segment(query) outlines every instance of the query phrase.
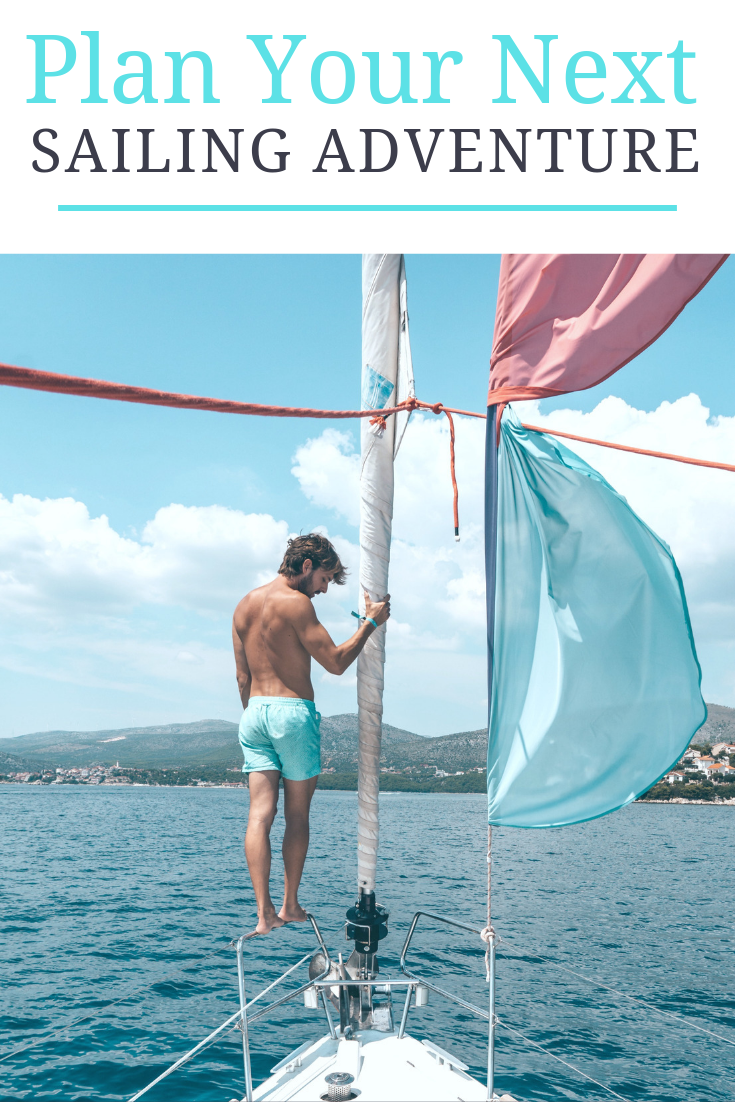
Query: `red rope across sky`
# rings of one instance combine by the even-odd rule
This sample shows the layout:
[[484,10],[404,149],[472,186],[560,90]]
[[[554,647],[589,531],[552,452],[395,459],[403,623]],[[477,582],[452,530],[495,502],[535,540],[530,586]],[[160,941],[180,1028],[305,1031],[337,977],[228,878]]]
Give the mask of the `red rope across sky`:
[[[453,490],[455,537],[459,536],[458,495],[455,468],[455,435],[452,414],[485,419],[487,414],[447,407],[440,403],[428,403],[412,397],[396,406],[380,410],[329,410],[248,403],[169,392],[117,383],[0,364],[0,385],[48,392],[158,406],[255,416],[327,419],[349,419],[370,417],[373,424],[385,423],[385,418],[396,413],[423,410],[448,416],[450,432],[450,467]],[[735,472],[735,465],[666,453],[585,437],[555,429],[523,424],[525,429],[617,450],[699,466]]]

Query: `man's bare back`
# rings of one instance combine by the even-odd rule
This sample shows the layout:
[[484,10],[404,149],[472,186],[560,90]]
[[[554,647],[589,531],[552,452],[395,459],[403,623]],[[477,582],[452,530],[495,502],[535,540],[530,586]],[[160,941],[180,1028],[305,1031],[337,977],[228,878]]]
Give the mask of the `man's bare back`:
[[[258,905],[259,919],[255,933],[264,933],[288,921],[305,921],[307,916],[296,897],[308,846],[309,807],[320,769],[318,716],[313,705],[314,695],[311,679],[311,658],[332,674],[340,675],[352,664],[375,629],[390,617],[390,596],[375,602],[365,593],[365,618],[350,639],[337,646],[317,618],[311,599],[326,591],[331,581],[341,583],[345,575],[335,551],[324,537],[311,536],[292,539],[277,578],[247,594],[239,603],[233,616],[233,639],[239,692],[245,712],[240,731],[250,791],[250,813],[245,843],[246,854]],[[283,845],[285,877],[285,901],[278,915],[269,895],[270,852],[269,831],[277,810],[279,778],[283,777],[286,823]],[[316,548],[312,558],[305,557],[305,550]]]
[[[351,639],[337,646],[318,620],[312,602],[312,597],[325,592],[334,572],[318,568],[308,572],[302,589],[295,586],[295,580],[279,575],[273,581],[250,592],[239,603],[233,616],[233,639],[239,688],[244,708],[250,696],[290,697],[314,700],[311,678],[311,661],[312,657],[329,672],[341,675],[357,657],[375,626],[367,620],[363,621]],[[390,616],[389,594],[381,602],[372,602],[366,594],[366,615],[380,625]]]
[[290,587],[286,579],[279,575],[275,580],[252,591],[243,598],[236,608],[233,620],[233,639],[239,676],[247,668],[249,676],[249,696],[291,697],[314,700],[310,674],[311,658],[299,637],[296,624],[312,617],[316,619],[310,599],[304,594]]

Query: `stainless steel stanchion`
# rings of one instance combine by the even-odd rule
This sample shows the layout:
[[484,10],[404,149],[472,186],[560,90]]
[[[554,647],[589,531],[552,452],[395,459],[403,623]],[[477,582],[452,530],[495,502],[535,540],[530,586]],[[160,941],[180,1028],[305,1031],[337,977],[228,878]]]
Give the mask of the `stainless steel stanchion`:
[[242,1036],[246,1102],[252,1102],[253,1097],[252,1090],[252,1084],[247,1015],[247,1007],[245,987],[243,949],[243,942],[247,939],[247,935],[238,939],[237,948],[238,979],[241,1015],[240,1027],[242,1032]]
[[489,988],[489,1012],[487,1090],[487,1098],[492,1102],[494,1094],[495,1058],[495,955],[496,950],[494,930],[490,929],[488,942]]

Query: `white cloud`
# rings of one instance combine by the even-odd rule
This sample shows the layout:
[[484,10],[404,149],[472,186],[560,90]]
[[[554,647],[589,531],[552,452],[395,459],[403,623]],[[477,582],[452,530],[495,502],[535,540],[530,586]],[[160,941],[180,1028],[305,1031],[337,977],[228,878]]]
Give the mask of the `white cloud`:
[[[476,597],[484,592],[482,564],[484,457],[484,422],[457,419],[457,476],[460,487],[461,543],[454,543],[448,424],[444,419],[413,415],[396,461],[391,582],[395,613],[418,624],[449,616],[456,624],[477,625]],[[310,501],[333,510],[352,524],[359,523],[359,458],[352,435],[329,428],[297,450],[293,472]],[[358,563],[357,547],[350,549],[355,573]]]
[[[415,678],[414,686],[442,684],[448,696],[453,695],[441,654],[464,654],[478,681],[474,694],[484,690],[481,656],[485,629],[483,541],[484,422],[457,418],[457,473],[460,492],[460,544],[453,542],[448,430],[444,419],[413,415],[397,460],[391,570],[394,622],[389,633],[390,661],[401,671],[402,691],[409,692],[406,677]],[[683,575],[704,675],[704,685],[711,698],[735,703],[735,583],[735,474],[642,457],[569,441],[568,445],[605,476],[650,527],[669,543]],[[638,410],[618,398],[607,398],[588,414],[570,409],[541,414],[536,403],[517,404],[516,412],[527,422],[635,446],[735,464],[735,418],[713,417],[694,394],[650,411]],[[311,500],[316,501],[317,470],[321,472],[318,502],[354,522],[357,497],[357,457],[349,435],[329,430],[300,449],[295,473]],[[452,677],[468,685],[464,669],[453,667]]]
[[354,450],[354,441],[350,433],[327,427],[318,437],[310,439],[295,452],[292,473],[298,480],[303,493],[313,504],[333,510],[355,526],[359,525],[359,473],[360,457]]
[[[289,535],[288,524],[267,514],[249,514],[220,506],[190,507],[174,504],[159,509],[136,539],[114,530],[106,516],[92,517],[84,503],[68,498],[50,501],[17,494],[11,501],[0,496],[0,614],[4,628],[0,640],[0,666],[9,672],[43,681],[115,693],[134,700],[160,701],[176,707],[176,716],[234,713],[238,710],[228,622],[237,601],[248,590],[274,577]],[[345,538],[335,537],[336,548],[353,575],[348,585],[319,598],[318,612],[337,639],[343,639],[354,626],[345,605],[355,601],[358,549]],[[185,610],[211,621],[208,625],[185,615]],[[113,716],[102,723],[116,725]]]
[[[625,497],[643,520],[668,542],[685,577],[690,598],[732,602],[735,595],[735,474],[621,452],[570,441],[563,441],[596,469]],[[694,393],[673,403],[664,402],[652,413],[634,409],[618,398],[606,398],[588,415],[572,410],[557,410],[544,417],[536,409],[517,407],[527,422],[636,447],[735,464],[735,418],[710,417],[710,412]]]
[[[572,441],[562,441],[585,459],[625,496],[636,513],[670,545],[684,580],[694,632],[703,667],[705,695],[722,702],[735,703],[735,670],[729,654],[735,643],[735,474],[625,453]],[[527,422],[641,448],[735,464],[735,418],[712,416],[695,393],[671,403],[665,402],[652,412],[637,410],[614,396],[605,399],[587,415],[575,410],[557,410],[547,415],[540,414],[536,402],[516,406],[516,412]]]
[[[483,548],[484,470],[484,421],[456,418],[456,451],[461,540],[455,543],[449,453],[449,434],[446,419],[427,415],[412,416],[396,462],[390,581],[393,614],[388,629],[385,707],[389,722],[433,734],[482,725],[486,702],[486,681]],[[330,429],[310,440],[297,451],[293,472],[310,501],[332,510],[353,525],[359,523],[359,455],[352,435]],[[345,679],[321,679],[319,695],[329,692],[337,707],[344,707]],[[356,574],[359,550],[353,546],[349,552]]]
[[272,576],[279,564],[288,534],[287,524],[266,514],[247,514],[220,506],[190,507],[174,504],[161,508],[145,527],[140,541],[118,534],[105,516],[91,517],[85,504],[68,498],[47,501],[20,494],[8,500],[0,496],[0,605],[7,613],[53,619],[60,617],[114,615],[143,604],[174,605],[209,615],[223,615],[248,589]]
[[[413,544],[444,545],[453,541],[452,487],[450,478],[449,435],[446,419],[414,413],[410,421],[396,461],[393,536]],[[354,526],[359,525],[359,478],[360,456],[352,433],[328,428],[317,437],[311,438],[295,452],[292,471],[305,495],[312,503],[334,511]],[[484,463],[484,421],[457,418],[456,466],[460,490],[460,516],[464,539],[472,528],[482,523]]]
[[[19,494],[10,500],[0,497],[0,609],[5,627],[0,664],[16,672],[162,702],[185,718],[189,708],[217,715],[219,699],[229,715],[237,710],[226,620],[244,591],[274,576],[288,536],[288,521],[217,505],[194,507],[172,504],[159,509],[137,538],[117,532],[105,516],[92,517],[84,503],[72,499],[42,500]],[[397,460],[391,576],[393,618],[389,627],[386,703],[388,721],[428,734],[481,725],[485,703],[483,518],[484,422],[456,420],[461,543],[454,542],[447,424],[442,418],[414,414]],[[569,442],[570,446],[602,473],[652,528],[670,544],[684,577],[709,700],[735,702],[735,475]],[[711,418],[695,394],[647,413],[614,398],[605,399],[590,413],[561,409],[544,416],[533,402],[515,407],[524,421],[631,445],[735,463],[735,418]],[[359,552],[352,527],[357,521],[359,459],[352,434],[331,427],[296,450],[293,471],[307,499],[340,517],[333,540],[350,573],[347,585],[319,598],[316,611],[337,642],[347,637],[355,624],[348,613],[357,606]],[[323,677],[316,682],[321,711],[354,710],[354,673],[342,678]]]
[[[426,415],[412,415],[396,461],[395,480],[394,537],[417,545],[455,549],[448,426],[445,418]],[[461,543],[457,549],[461,553],[465,545],[475,539],[483,524],[485,421],[458,417],[455,421],[456,433],[456,470],[459,489],[459,508]]]
[[248,590],[271,579],[280,563],[288,536],[287,522],[275,520],[270,514],[250,514],[216,505],[200,507],[173,504],[159,510],[142,532],[144,572],[148,574],[151,599],[164,604],[175,604],[207,614],[222,614],[233,609],[234,604]]

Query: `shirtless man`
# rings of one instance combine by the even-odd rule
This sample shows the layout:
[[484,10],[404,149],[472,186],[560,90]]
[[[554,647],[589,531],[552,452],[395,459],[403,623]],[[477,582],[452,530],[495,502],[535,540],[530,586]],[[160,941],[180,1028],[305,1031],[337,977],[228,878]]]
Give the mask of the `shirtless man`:
[[[344,584],[346,573],[332,544],[323,536],[312,534],[291,539],[275,580],[248,593],[237,606],[233,620],[233,638],[238,684],[244,712],[238,733],[244,756],[243,772],[249,774],[250,811],[244,847],[259,912],[255,932],[262,935],[285,923],[306,921],[306,914],[296,898],[309,843],[309,809],[320,771],[320,714],[316,711],[310,673],[312,657],[331,674],[340,675],[353,663],[372,633],[390,617],[390,596],[374,603],[365,593],[365,617],[350,640],[336,646],[317,618],[311,599],[327,591],[329,583]],[[270,829],[277,812],[279,779],[283,777],[285,828],[282,846],[285,888],[283,906],[277,914],[268,889],[271,863]]]

